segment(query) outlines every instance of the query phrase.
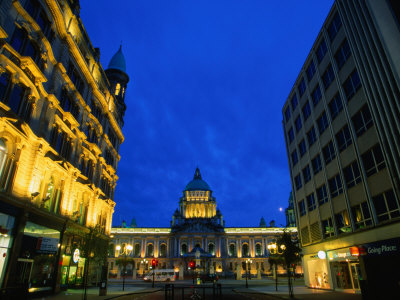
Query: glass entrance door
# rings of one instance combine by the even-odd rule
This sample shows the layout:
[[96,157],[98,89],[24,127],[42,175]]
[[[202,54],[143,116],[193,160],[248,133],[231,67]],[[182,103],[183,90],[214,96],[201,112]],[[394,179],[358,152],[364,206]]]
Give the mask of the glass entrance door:
[[359,284],[359,280],[360,268],[359,263],[355,263],[350,263],[350,268],[352,283],[354,289],[359,290],[360,288]]

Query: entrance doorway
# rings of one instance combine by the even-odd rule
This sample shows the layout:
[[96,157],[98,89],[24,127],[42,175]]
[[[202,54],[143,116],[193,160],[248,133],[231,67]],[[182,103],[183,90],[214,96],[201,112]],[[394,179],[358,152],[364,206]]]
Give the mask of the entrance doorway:
[[30,282],[33,265],[34,260],[32,259],[27,259],[19,258],[17,261],[17,276],[18,283],[22,285],[30,288]]
[[360,267],[358,262],[344,261],[331,262],[332,270],[334,272],[336,283],[336,288],[341,289],[347,289],[360,290],[359,281]]

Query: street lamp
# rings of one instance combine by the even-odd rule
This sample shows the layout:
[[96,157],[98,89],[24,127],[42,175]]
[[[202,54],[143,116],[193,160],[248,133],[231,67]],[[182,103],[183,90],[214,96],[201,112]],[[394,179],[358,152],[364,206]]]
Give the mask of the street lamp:
[[148,262],[148,260],[147,259],[143,259],[142,261],[141,259],[141,263],[143,266],[143,274],[142,274],[144,277],[144,272],[145,272],[144,268],[147,266]]
[[277,255],[282,255],[286,248],[286,247],[284,244],[280,245],[280,248],[276,243],[272,243],[267,246],[267,247],[270,253],[275,257],[274,262],[274,271],[275,281],[276,291],[278,291],[278,284],[277,267]]
[[127,244],[122,250],[122,252],[120,252],[121,250],[121,246],[119,245],[116,246],[117,254],[117,256],[121,256],[121,253],[123,256],[123,292],[124,290],[125,282],[126,270],[127,260],[127,256],[129,256],[133,249],[133,246],[129,244]]
[[252,263],[252,260],[249,258],[248,258],[245,263],[246,263],[246,288],[248,288],[248,275],[249,277],[248,272],[248,265]]

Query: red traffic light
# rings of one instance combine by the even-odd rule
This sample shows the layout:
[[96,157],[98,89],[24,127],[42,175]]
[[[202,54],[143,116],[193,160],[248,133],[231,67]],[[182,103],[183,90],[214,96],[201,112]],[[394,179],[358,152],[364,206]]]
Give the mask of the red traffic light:
[[194,261],[190,261],[189,264],[189,265],[190,268],[194,268],[195,266],[195,262]]
[[153,267],[157,266],[158,265],[158,261],[156,259],[152,259],[151,264]]

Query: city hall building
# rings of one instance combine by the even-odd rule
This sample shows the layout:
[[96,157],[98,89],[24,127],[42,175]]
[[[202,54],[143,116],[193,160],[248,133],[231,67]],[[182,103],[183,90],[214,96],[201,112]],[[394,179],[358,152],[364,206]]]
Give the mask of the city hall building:
[[[82,286],[88,253],[82,247],[94,229],[98,237],[107,243],[115,204],[114,194],[117,178],[116,171],[119,158],[119,148],[124,139],[121,129],[126,108],[124,98],[129,79],[125,69],[125,61],[121,48],[112,58],[106,70],[101,67],[99,49],[93,47],[79,16],[79,0],[2,0],[0,4],[0,288],[0,299],[4,293],[13,294],[15,298],[24,299],[17,294],[27,289],[31,293],[47,291],[55,292],[62,288]],[[90,280],[98,280],[98,265],[91,262]]]
[[[125,226],[120,228],[113,227],[111,231],[112,235],[112,243],[110,247],[114,252],[109,259],[109,269],[110,277],[120,277],[124,266],[115,264],[119,257],[130,257],[126,272],[129,278],[135,278],[146,273],[149,269],[152,258],[158,259],[158,268],[173,268],[181,277],[186,274],[190,274],[189,261],[195,261],[197,266],[196,270],[202,273],[215,273],[221,276],[234,276],[240,280],[246,271],[246,261],[248,261],[248,271],[255,277],[271,273],[268,261],[269,254],[267,246],[276,242],[277,238],[283,233],[284,228],[275,227],[273,221],[268,228],[263,218],[260,223],[260,227],[225,227],[225,222],[209,186],[201,177],[200,170],[196,169],[193,180],[188,183],[178,203],[178,207],[172,217],[171,226],[167,228],[139,228],[134,221],[130,228]],[[288,232],[296,235],[297,231],[295,227],[287,227]],[[287,273],[280,266],[277,273]],[[300,265],[296,270],[297,273],[302,273]]]
[[283,124],[293,192],[297,224],[302,246],[304,272],[306,285],[310,287],[360,292],[368,299],[397,299],[400,292],[400,176],[400,12],[398,1],[350,0],[336,0],[300,72],[283,108]]

